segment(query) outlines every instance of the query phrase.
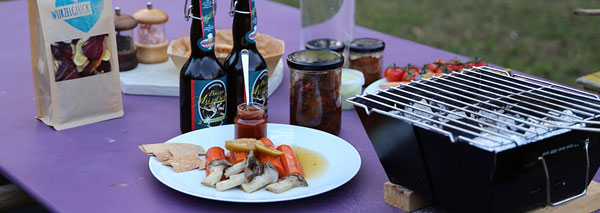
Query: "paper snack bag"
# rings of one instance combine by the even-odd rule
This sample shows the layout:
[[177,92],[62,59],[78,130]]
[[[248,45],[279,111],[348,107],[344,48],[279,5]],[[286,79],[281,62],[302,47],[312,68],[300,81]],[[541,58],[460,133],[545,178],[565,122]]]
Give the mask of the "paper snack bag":
[[37,117],[46,124],[60,130],[74,127],[123,116],[122,97],[121,98],[116,42],[111,0],[28,0],[28,8],[30,28],[32,69],[36,97],[37,111]]

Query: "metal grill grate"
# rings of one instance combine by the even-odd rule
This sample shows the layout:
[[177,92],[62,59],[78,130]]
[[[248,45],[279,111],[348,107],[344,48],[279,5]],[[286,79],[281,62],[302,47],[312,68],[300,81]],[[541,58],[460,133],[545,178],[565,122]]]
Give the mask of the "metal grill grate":
[[504,71],[489,67],[475,67],[477,68],[464,69],[462,73],[454,73],[417,81],[391,88],[380,90],[372,94],[361,95],[347,100],[355,105],[363,107],[367,113],[376,112],[406,121],[414,125],[446,135],[454,142],[463,141],[475,146],[492,151],[498,151],[529,143],[572,130],[591,131],[600,132],[600,129],[590,127],[590,125],[599,125],[599,121],[594,120],[600,116],[600,100],[598,96],[548,82],[521,75],[510,75]]

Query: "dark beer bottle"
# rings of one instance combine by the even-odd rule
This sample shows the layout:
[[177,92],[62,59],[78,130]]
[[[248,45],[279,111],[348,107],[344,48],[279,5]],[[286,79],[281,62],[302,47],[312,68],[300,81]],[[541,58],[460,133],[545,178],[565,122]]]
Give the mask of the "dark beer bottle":
[[191,54],[189,58],[182,68],[180,75],[180,126],[182,133],[188,132],[193,130],[225,124],[228,116],[227,111],[227,78],[222,66],[218,61],[215,55],[214,48],[215,43],[214,10],[214,0],[196,0],[192,2],[191,16],[192,20],[190,35],[191,43]]
[[256,10],[254,0],[233,0],[231,11],[234,17],[232,26],[233,42],[233,47],[232,51],[225,60],[224,65],[227,74],[228,96],[228,102],[227,111],[229,116],[227,117],[228,123],[233,123],[234,117],[236,113],[237,106],[245,101],[244,81],[241,58],[241,52],[244,48],[249,51],[248,63],[249,72],[250,102],[261,103],[265,108],[265,115],[267,110],[268,86],[268,74],[266,62],[258,51],[256,46],[257,24]]

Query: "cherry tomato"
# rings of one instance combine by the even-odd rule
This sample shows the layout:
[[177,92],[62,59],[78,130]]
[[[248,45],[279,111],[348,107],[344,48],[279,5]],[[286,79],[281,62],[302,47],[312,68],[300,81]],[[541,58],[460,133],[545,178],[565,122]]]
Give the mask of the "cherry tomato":
[[409,64],[406,68],[405,66],[406,74],[404,75],[404,79],[401,81],[411,81],[415,79],[416,77],[420,75],[421,70],[416,66]]
[[384,75],[387,81],[392,82],[397,82],[402,81],[403,78],[406,73],[402,68],[396,66],[396,64],[392,64],[394,65],[388,66],[385,70]]

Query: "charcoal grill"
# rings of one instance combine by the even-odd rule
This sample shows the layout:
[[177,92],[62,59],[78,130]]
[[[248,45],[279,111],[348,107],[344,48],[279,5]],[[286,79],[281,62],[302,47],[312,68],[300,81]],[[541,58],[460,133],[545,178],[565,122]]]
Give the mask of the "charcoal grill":
[[391,182],[408,187],[420,195],[453,209],[474,212],[494,212],[521,211],[547,205],[558,205],[584,195],[593,175],[600,165],[599,125],[600,109],[600,99],[595,95],[526,76],[513,74],[490,67],[476,67],[426,80],[420,80],[348,99],[355,107]]

